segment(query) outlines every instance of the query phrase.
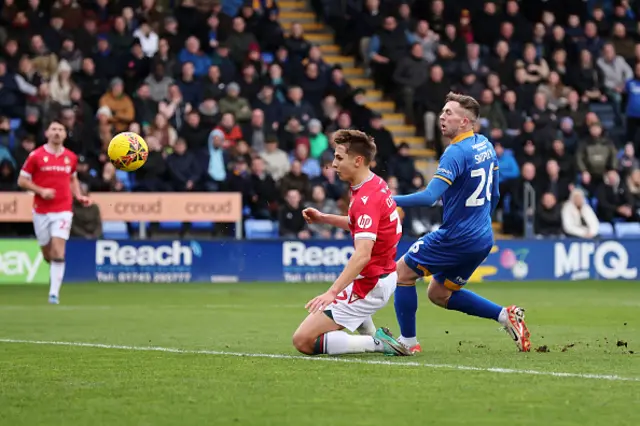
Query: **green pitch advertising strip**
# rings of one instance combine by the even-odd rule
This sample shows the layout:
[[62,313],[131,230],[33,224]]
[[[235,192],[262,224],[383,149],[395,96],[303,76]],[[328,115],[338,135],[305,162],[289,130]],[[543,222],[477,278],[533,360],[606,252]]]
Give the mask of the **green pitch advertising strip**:
[[48,265],[44,260],[36,240],[8,239],[0,239],[0,285],[5,284],[46,284],[49,280],[49,269]]

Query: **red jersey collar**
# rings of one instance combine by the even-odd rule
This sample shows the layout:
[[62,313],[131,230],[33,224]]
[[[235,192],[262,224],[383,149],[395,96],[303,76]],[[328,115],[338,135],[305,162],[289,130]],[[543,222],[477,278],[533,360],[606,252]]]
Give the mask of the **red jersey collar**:
[[372,180],[374,176],[374,174],[372,171],[370,174],[364,181],[357,185],[351,187],[352,190],[356,190],[360,189],[363,185]]

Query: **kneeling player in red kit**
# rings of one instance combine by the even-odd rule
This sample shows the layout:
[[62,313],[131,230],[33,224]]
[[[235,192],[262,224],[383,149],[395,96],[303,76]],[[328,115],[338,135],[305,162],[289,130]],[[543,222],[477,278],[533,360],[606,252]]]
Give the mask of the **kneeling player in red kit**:
[[[302,212],[307,223],[328,224],[351,232],[354,242],[355,251],[342,272],[327,292],[309,301],[306,306],[310,313],[293,334],[293,343],[297,350],[307,355],[379,352],[388,355],[409,356],[411,352],[393,338],[386,328],[376,330],[372,320],[372,315],[387,304],[396,287],[397,276],[395,264],[396,248],[402,233],[401,221],[391,194],[384,180],[372,172],[369,165],[376,153],[376,147],[372,138],[362,132],[354,130],[339,130],[334,135],[336,146],[333,165],[340,179],[351,184],[351,199],[347,216],[325,214],[309,207]],[[348,334],[344,329],[354,332],[358,331],[360,335]]]
[[77,156],[62,145],[66,137],[66,129],[59,121],[52,121],[48,127],[45,134],[47,140],[46,144],[34,150],[27,159],[20,173],[18,184],[21,188],[34,193],[33,212],[33,221],[35,233],[43,255],[44,260],[50,263],[50,281],[49,304],[59,304],[59,292],[63,280],[65,268],[65,248],[70,232],[73,214],[72,209],[73,196],[84,205],[91,205],[91,200],[82,194],[76,174]]

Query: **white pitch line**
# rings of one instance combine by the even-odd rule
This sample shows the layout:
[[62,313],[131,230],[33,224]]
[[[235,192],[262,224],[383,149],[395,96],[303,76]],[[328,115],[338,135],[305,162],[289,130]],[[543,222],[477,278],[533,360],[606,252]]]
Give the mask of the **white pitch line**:
[[465,371],[485,372],[503,374],[516,374],[601,380],[615,381],[640,382],[640,377],[629,377],[607,374],[596,374],[555,372],[532,370],[486,367],[479,367],[445,364],[436,364],[412,362],[396,362],[380,360],[370,360],[350,358],[324,357],[315,357],[279,354],[230,352],[226,351],[200,350],[193,350],[152,346],[134,346],[79,342],[47,341],[12,339],[0,339],[0,343],[64,346],[150,352],[160,352],[180,354],[192,354],[237,357],[301,360],[323,362],[332,362],[352,364],[381,365],[407,367],[416,367]]

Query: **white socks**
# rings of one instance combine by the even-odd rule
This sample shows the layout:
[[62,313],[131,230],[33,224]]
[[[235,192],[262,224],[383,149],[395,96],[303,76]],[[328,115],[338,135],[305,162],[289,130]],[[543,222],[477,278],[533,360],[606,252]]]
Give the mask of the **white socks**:
[[506,308],[502,308],[498,318],[498,322],[502,325],[506,327],[508,324],[508,314]]
[[400,336],[397,340],[405,346],[410,348],[417,345],[418,344],[417,337],[413,337],[409,338],[402,336]]
[[331,332],[325,333],[325,349],[327,354],[331,355],[350,354],[372,352],[383,352],[383,347],[382,343],[376,340],[371,336],[365,336],[351,335],[343,331],[333,331]]
[[374,336],[376,332],[376,328],[371,317],[369,317],[362,323],[360,327],[358,327],[357,332],[361,335]]
[[52,261],[50,265],[50,290],[49,294],[58,297],[62,283],[65,271],[65,262],[60,262]]

